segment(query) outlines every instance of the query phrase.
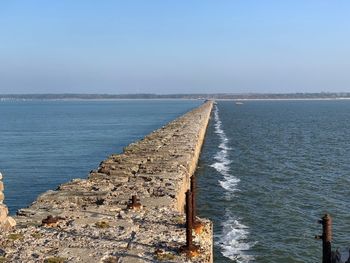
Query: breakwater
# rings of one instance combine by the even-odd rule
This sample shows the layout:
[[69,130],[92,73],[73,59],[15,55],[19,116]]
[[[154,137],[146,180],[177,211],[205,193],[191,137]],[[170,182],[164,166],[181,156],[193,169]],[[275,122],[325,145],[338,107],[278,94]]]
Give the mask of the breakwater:
[[[155,262],[159,261],[176,262],[187,262],[186,255],[179,253],[179,248],[184,245],[186,239],[184,221],[185,192],[190,188],[190,178],[195,170],[212,108],[212,102],[208,102],[147,136],[143,139],[126,147],[121,155],[112,155],[100,164],[96,170],[90,172],[88,179],[77,179],[59,186],[58,190],[45,192],[29,207],[18,211],[16,218],[17,227],[10,231],[1,233],[0,247],[2,252],[2,257],[10,262],[40,262],[54,260],[58,262]],[[212,262],[212,226],[210,221],[203,219],[204,231],[199,235],[195,235],[195,243],[200,246],[200,255],[192,259],[193,262]]]

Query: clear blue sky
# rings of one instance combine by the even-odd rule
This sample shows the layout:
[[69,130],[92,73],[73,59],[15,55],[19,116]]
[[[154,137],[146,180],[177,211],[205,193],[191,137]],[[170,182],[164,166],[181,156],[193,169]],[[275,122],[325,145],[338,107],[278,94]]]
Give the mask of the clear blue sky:
[[350,91],[350,1],[326,0],[196,0],[157,0],[122,1],[114,0],[41,0],[1,0],[0,5],[0,93],[61,93],[66,92],[91,93],[174,93],[227,92],[231,93],[254,92],[295,92]]

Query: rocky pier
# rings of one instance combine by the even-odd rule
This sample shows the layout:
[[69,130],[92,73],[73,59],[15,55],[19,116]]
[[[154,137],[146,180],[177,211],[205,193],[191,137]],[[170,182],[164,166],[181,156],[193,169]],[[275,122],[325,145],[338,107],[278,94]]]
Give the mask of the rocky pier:
[[[212,224],[209,220],[197,217],[195,222],[200,222],[203,227],[200,231],[193,231],[193,241],[199,252],[189,257],[189,253],[183,253],[183,247],[186,243],[185,211],[186,191],[190,189],[190,181],[195,171],[213,105],[212,101],[206,103],[189,112],[150,134],[141,140],[131,144],[125,148],[122,154],[114,154],[102,162],[97,169],[90,172],[87,179],[75,179],[43,194],[28,208],[20,209],[14,219],[17,223],[16,227],[1,228],[0,239],[0,262],[116,262],[120,263],[129,262],[212,262]],[[0,207],[4,206],[0,200]]]

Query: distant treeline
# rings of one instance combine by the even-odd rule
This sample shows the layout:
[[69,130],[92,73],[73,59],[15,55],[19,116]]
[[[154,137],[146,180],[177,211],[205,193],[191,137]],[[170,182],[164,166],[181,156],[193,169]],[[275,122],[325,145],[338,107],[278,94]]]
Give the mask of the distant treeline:
[[344,98],[350,98],[350,93],[329,93],[323,92],[321,93],[300,93],[278,94],[268,93],[264,94],[260,93],[238,94],[226,94],[222,93],[218,94],[166,94],[162,95],[158,94],[0,94],[0,99],[3,100],[49,100],[72,99],[80,99],[84,100],[103,99],[230,99],[234,100],[253,99],[321,99]]

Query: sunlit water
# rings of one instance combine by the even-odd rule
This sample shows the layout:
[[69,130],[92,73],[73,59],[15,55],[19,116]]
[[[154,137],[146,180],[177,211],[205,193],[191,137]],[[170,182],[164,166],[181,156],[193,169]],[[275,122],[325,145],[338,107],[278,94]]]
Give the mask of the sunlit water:
[[[213,111],[197,172],[199,185],[198,206],[200,215],[211,218],[214,222],[215,244],[215,262],[273,262],[303,262],[307,263],[320,262],[321,242],[314,239],[314,235],[321,233],[321,226],[316,222],[327,210],[334,218],[334,247],[350,247],[350,101],[248,102],[240,106],[228,101],[218,103]],[[83,178],[110,154],[121,152],[123,147],[140,138],[201,103],[200,101],[48,101],[0,102],[0,170],[5,174],[6,202],[11,212],[28,205],[41,193],[73,178]]]
[[0,102],[0,170],[4,175],[6,203],[12,213],[28,205],[41,193],[50,189],[54,189],[60,184],[75,178],[85,178],[90,170],[96,168],[102,160],[112,153],[120,153],[123,147],[134,141],[143,137],[147,134],[202,103],[201,101],[172,100],[129,100],[125,101],[24,101]]
[[222,101],[214,108],[197,172],[199,188],[198,204],[199,214],[214,220],[215,246],[215,262],[249,262],[274,263],[303,262],[308,263],[321,262],[321,241],[313,239],[316,234],[321,234],[321,226],[316,222],[327,211],[333,216],[334,236],[334,247],[347,248],[350,244],[350,101],[285,101],[247,102],[242,105],[237,105],[231,101]]

